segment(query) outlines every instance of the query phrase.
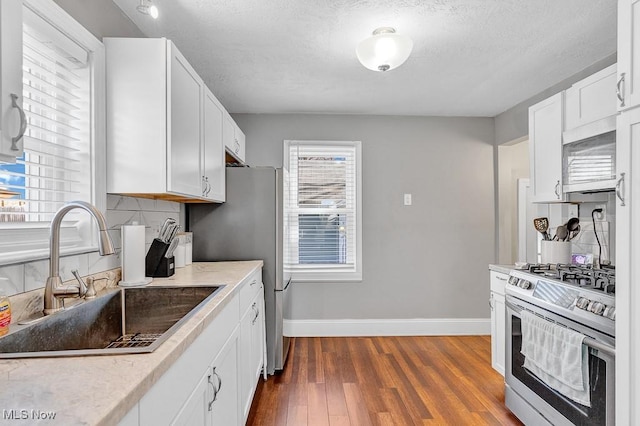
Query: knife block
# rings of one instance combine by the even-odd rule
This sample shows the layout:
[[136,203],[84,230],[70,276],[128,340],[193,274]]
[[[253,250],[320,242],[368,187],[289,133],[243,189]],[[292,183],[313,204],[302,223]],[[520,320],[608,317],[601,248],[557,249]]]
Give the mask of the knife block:
[[145,259],[145,274],[149,277],[168,277],[173,275],[175,271],[175,264],[174,257],[165,257],[169,244],[165,243],[157,238],[156,237],[153,241]]

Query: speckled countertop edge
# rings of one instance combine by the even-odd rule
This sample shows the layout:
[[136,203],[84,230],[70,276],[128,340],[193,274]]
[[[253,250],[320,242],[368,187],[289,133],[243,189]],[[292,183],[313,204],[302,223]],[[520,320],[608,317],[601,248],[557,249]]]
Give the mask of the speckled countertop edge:
[[[168,339],[152,353],[146,354],[0,360],[0,409],[19,415],[26,414],[29,424],[68,425],[110,425],[118,423],[184,352],[187,348],[215,318],[237,291],[237,285],[262,265],[263,261],[245,261],[241,262],[225,262],[195,263],[187,267],[178,269],[173,277],[156,279],[149,285],[188,285],[207,284],[214,285],[225,284],[224,288],[208,303],[186,322]],[[36,421],[37,412],[55,412],[55,419]],[[17,422],[7,418],[3,412],[0,416],[0,424]]]

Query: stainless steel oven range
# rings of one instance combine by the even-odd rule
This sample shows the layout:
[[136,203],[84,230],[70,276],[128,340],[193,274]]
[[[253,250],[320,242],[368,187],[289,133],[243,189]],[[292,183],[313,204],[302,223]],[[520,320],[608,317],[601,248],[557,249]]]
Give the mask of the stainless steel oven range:
[[[602,425],[613,426],[615,422],[615,270],[572,265],[527,265],[527,269],[512,271],[506,287],[506,304],[507,308],[505,394],[506,405],[525,425]],[[588,349],[588,382],[591,406],[582,405],[553,389],[529,370],[523,366],[525,358],[521,352],[522,344],[522,324],[521,315],[524,309],[549,322],[572,329],[584,335],[583,345]]]

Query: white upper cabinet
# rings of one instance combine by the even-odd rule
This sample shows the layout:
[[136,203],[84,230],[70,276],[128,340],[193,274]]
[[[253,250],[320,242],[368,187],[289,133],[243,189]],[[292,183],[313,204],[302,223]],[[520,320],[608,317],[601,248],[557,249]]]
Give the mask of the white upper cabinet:
[[168,84],[167,91],[168,95],[167,106],[169,110],[167,117],[168,136],[167,140],[168,162],[167,188],[169,192],[200,196],[204,193],[200,160],[202,135],[201,116],[200,111],[204,94],[204,83],[194,70],[171,42],[167,42],[167,53],[170,63],[168,70]]
[[157,39],[105,38],[107,74],[107,192],[133,196],[183,201],[224,201],[224,162],[222,134],[222,124],[224,109],[173,43],[163,38]]
[[570,88],[566,90],[564,106],[565,110],[564,121],[564,131],[571,130],[591,123],[595,123],[603,119],[608,119],[611,121],[609,130],[615,128],[615,116],[617,113],[616,98],[617,68],[614,64],[576,83]]
[[618,61],[617,78],[617,88],[618,92],[617,107],[619,112],[640,105],[640,32],[637,28],[637,24],[634,32],[633,24],[640,21],[640,0],[618,0],[618,44],[617,57]]
[[563,104],[564,92],[561,92],[529,108],[530,180],[532,184],[532,201],[541,203],[560,202],[565,201],[562,189],[562,142],[563,120]]
[[203,176],[205,188],[204,196],[212,200],[220,202],[225,201],[225,149],[223,139],[223,117],[224,109],[208,88],[205,88],[203,114],[204,112],[204,124],[203,163]]
[[0,125],[0,161],[13,163],[17,157],[22,156],[23,142],[22,136],[26,129],[26,118],[22,109],[22,2],[18,0],[1,0],[0,5],[0,106],[1,110]]
[[238,163],[245,163],[245,135],[237,125],[231,116],[227,112],[225,115],[223,127],[224,142],[226,150]]

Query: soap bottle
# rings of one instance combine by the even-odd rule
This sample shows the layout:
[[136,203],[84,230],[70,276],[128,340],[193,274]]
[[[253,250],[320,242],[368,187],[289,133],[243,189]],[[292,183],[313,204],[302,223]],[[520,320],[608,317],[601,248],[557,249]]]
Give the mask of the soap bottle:
[[9,331],[9,327],[11,322],[11,308],[9,299],[4,292],[0,288],[0,336],[6,335]]

